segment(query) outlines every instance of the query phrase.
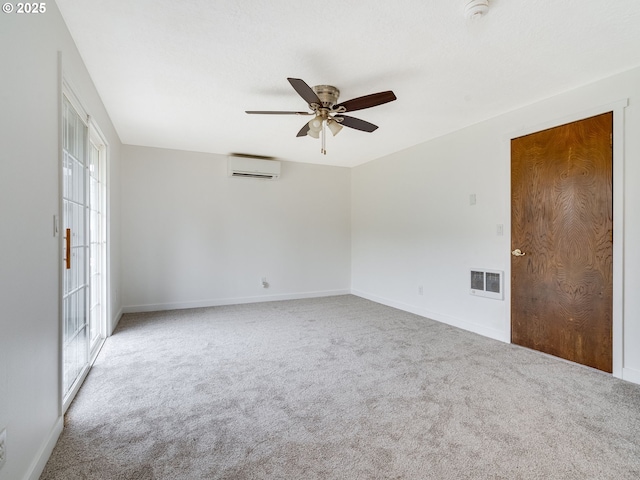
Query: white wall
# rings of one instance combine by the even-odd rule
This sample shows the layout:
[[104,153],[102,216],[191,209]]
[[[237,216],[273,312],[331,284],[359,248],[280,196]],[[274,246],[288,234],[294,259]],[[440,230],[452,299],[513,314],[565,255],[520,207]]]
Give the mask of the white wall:
[[[123,301],[126,311],[154,310],[348,293],[350,288],[350,169],[282,161],[282,177],[275,181],[227,177],[227,156],[124,145],[122,171],[123,233]],[[271,286],[264,290],[259,282],[265,276]]]
[[[640,296],[636,293],[640,288],[640,215],[640,114],[637,106],[640,101],[640,68],[563,94],[355,168],[352,172],[352,289],[356,294],[505,341],[509,340],[510,210],[509,188],[510,140],[519,132],[530,133],[538,126],[550,127],[550,124],[628,97],[629,105],[624,112],[624,205],[615,205],[624,214],[623,230],[624,263],[623,286],[618,295],[625,298],[616,308],[623,306],[624,332],[622,377],[640,384]],[[507,288],[505,301],[475,297],[469,294],[469,271],[471,267],[504,270]],[[497,224],[504,224],[505,236],[497,236]],[[470,205],[469,194],[476,194],[477,205]],[[418,285],[423,285],[424,295],[418,295]]]
[[[2,70],[0,78],[0,247],[3,252],[0,273],[0,428],[7,428],[7,462],[0,472],[0,480],[14,480],[38,476],[61,429],[59,358],[59,300],[60,238],[53,235],[53,216],[59,213],[59,87],[58,51],[62,52],[65,71],[90,114],[94,116],[109,141],[111,149],[112,249],[112,286],[119,282],[118,209],[119,141],[55,4],[47,1],[47,13],[35,15],[0,14],[0,63]],[[116,301],[112,306],[114,315],[120,308]]]

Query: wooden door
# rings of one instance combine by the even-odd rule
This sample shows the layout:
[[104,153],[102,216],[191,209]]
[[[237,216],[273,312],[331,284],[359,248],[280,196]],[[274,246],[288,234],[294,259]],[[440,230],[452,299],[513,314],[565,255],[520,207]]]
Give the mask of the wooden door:
[[612,262],[613,258],[612,217],[612,112],[511,140],[512,183],[511,337],[511,342],[612,373]]

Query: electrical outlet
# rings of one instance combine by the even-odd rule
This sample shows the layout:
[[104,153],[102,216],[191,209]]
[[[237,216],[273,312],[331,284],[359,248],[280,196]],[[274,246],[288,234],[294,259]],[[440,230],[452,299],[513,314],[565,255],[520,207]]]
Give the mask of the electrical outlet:
[[0,469],[3,467],[6,461],[6,429],[3,429],[0,433]]
[[421,285],[419,286],[418,287],[418,293],[419,295],[423,295],[424,293],[423,286]]

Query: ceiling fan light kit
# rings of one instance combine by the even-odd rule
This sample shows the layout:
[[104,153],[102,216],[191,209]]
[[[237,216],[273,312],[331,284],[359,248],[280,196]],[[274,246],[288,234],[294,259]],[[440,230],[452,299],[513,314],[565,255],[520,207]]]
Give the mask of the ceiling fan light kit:
[[309,121],[309,131],[320,132],[322,129],[323,121],[324,119],[320,116],[316,116],[316,117]]
[[338,134],[342,129],[342,125],[340,125],[338,121],[332,118],[327,120],[327,126],[334,136]]
[[288,78],[289,82],[299,95],[306,101],[311,112],[277,111],[246,111],[247,114],[313,115],[314,117],[302,127],[296,137],[308,136],[322,139],[321,153],[326,155],[325,141],[326,137],[325,133],[327,127],[335,137],[344,126],[370,133],[378,129],[376,125],[357,118],[343,115],[346,112],[373,107],[396,100],[395,94],[391,91],[386,91],[355,98],[342,103],[337,104],[340,92],[336,87],[329,85],[318,85],[311,88],[303,80],[295,78]]

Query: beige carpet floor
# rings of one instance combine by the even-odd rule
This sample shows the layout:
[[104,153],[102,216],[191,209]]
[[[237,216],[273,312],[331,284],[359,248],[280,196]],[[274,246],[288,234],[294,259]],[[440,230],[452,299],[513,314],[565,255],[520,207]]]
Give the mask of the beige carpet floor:
[[505,344],[353,296],[336,297],[126,315],[104,347],[66,417],[65,428],[42,475],[41,480],[258,479],[640,479],[640,387],[593,370],[512,345]]

